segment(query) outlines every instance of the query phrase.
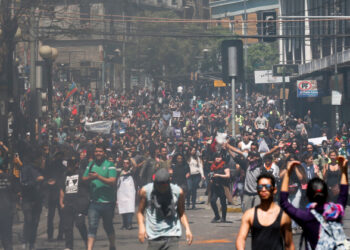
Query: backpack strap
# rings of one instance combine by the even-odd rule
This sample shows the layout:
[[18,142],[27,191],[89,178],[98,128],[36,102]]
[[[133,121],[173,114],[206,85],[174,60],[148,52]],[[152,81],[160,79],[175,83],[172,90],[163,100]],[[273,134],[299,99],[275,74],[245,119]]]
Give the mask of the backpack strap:
[[90,161],[89,172],[87,173],[91,173],[92,168],[95,164],[95,163],[94,159],[91,163]]
[[323,228],[326,233],[330,235],[332,235],[332,232],[329,231],[329,227],[327,223],[323,217],[322,215],[317,212],[316,211],[315,209],[311,209],[310,211]]

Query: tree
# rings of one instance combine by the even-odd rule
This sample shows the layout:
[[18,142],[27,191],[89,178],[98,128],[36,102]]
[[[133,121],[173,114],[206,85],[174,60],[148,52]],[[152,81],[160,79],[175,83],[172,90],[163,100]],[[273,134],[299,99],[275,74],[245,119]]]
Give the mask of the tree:
[[[14,53],[16,41],[16,34],[19,30],[19,23],[26,23],[24,15],[30,13],[31,8],[38,5],[39,0],[0,0],[0,27],[1,31],[0,36],[0,98],[1,102],[0,104],[2,112],[0,114],[0,140],[7,141],[8,131],[7,133],[8,121],[8,100],[16,94],[13,90],[14,80]],[[17,102],[14,108],[18,113],[19,107],[19,103]]]
[[[203,25],[183,23],[138,23],[136,27],[136,32],[151,34],[148,36],[140,37],[132,44],[128,45],[127,54],[127,65],[129,69],[134,68],[142,69],[153,78],[156,86],[160,80],[172,83],[180,82],[185,79],[190,80],[190,76],[191,72],[203,71],[218,71],[219,67],[218,59],[219,41],[223,39],[194,36],[197,34],[202,34],[205,32],[208,34],[216,34],[220,32],[229,33],[221,29],[213,28],[209,31],[203,30]],[[154,12],[145,11],[138,14],[145,17],[152,17],[178,19],[178,15],[170,11],[158,11]],[[182,34],[193,34],[193,37],[181,37]],[[207,54],[204,58],[203,49],[209,50]],[[159,34],[165,34],[165,37],[160,37]]]
[[247,69],[246,67],[248,79],[252,80],[253,79],[254,81],[254,71],[257,70],[272,70],[272,68],[274,64],[278,64],[279,60],[279,55],[278,46],[276,46],[276,43],[257,43],[249,46],[248,51],[248,56]]

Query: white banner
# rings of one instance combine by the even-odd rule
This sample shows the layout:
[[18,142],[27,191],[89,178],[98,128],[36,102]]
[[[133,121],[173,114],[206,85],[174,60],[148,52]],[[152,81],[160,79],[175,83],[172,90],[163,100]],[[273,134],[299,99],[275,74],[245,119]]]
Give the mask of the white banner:
[[318,146],[322,145],[322,143],[324,140],[327,141],[327,137],[319,137],[315,138],[309,138],[308,141],[309,143],[313,143],[313,144]]
[[[277,77],[273,76],[272,70],[261,70],[257,71],[254,71],[255,79],[255,84],[266,84],[281,83],[283,82],[283,78],[281,77]],[[290,81],[289,77],[285,77],[285,82],[290,82]]]
[[100,133],[105,134],[109,134],[111,130],[112,124],[114,122],[110,121],[99,121],[95,122],[91,122],[93,123],[86,122],[84,127],[85,131],[90,132]]

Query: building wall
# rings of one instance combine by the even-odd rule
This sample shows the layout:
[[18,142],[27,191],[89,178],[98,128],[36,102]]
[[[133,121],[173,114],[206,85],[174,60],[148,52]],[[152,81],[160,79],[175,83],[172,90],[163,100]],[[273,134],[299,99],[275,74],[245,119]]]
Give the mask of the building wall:
[[[211,16],[213,19],[224,20],[230,20],[231,23],[224,22],[219,25],[230,29],[234,33],[240,35],[244,35],[244,25],[241,23],[244,19],[244,1],[232,0],[217,0],[210,3],[211,12]],[[259,30],[260,24],[254,21],[258,20],[262,20],[263,16],[262,13],[265,11],[276,11],[277,15],[279,11],[278,6],[278,1],[274,0],[259,1],[257,0],[246,0],[247,24],[247,34],[252,36],[257,35],[262,35],[262,32]],[[246,40],[249,44],[259,42],[259,39],[250,38]]]
[[[217,1],[210,1],[210,5],[212,17],[214,19],[218,19],[226,17],[230,17],[244,14],[244,1],[240,0],[219,0]],[[278,0],[246,0],[246,7],[247,13],[255,13],[260,11],[264,11],[279,8]]]
[[183,1],[181,0],[134,0],[134,2],[135,2],[142,5],[147,5],[157,7],[166,8],[181,9],[183,6]]

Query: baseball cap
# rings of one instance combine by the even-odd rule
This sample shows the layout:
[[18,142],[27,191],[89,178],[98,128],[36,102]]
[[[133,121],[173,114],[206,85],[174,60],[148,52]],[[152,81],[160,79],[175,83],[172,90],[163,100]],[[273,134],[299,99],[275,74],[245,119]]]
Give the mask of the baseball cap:
[[170,180],[170,176],[169,171],[165,168],[159,168],[161,169],[157,170],[154,176],[154,182],[156,183],[160,183],[169,182]]

